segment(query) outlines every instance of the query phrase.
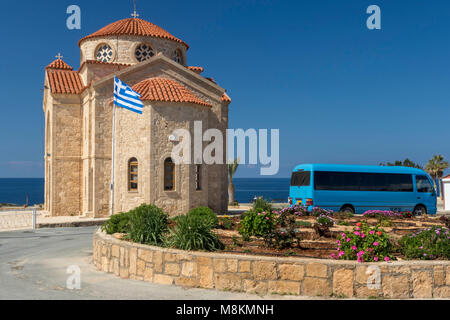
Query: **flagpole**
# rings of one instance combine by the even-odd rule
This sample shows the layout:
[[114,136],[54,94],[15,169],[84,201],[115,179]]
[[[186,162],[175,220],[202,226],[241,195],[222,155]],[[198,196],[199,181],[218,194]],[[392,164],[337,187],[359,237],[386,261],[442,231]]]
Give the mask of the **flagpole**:
[[113,114],[112,135],[112,144],[111,165],[111,183],[110,187],[111,191],[110,206],[110,216],[112,216],[114,211],[114,168],[115,148],[115,120],[116,106],[114,102],[113,103]]

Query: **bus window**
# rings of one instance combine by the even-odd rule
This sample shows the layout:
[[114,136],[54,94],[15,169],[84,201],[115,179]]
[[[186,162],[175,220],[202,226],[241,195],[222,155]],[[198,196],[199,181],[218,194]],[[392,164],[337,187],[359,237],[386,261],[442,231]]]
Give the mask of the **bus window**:
[[291,186],[309,186],[310,184],[310,180],[311,172],[309,171],[299,171],[293,173],[291,179]]
[[359,186],[358,182],[359,178],[359,173],[347,172],[337,172],[315,171],[314,176],[315,190],[336,190],[345,191],[343,190],[352,191],[359,190]]
[[428,179],[426,176],[416,176],[416,181],[417,191],[423,193],[429,193],[433,192],[433,188]]

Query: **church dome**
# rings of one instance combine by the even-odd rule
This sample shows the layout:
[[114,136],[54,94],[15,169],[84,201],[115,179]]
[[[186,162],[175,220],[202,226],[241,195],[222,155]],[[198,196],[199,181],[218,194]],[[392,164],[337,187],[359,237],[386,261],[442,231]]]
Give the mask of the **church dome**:
[[170,40],[175,41],[182,44],[186,46],[186,49],[190,48],[185,42],[175,37],[165,30],[147,21],[137,18],[127,18],[112,23],[89,35],[81,39],[78,43],[79,46],[83,40],[94,38],[108,36],[128,35],[137,36],[145,36],[161,38]]

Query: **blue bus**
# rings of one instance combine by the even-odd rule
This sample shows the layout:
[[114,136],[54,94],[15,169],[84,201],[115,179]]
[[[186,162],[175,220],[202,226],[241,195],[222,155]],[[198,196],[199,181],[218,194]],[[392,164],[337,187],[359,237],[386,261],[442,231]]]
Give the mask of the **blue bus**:
[[369,210],[411,211],[414,215],[429,214],[436,214],[436,194],[431,179],[425,171],[416,168],[393,166],[368,166],[346,165],[316,164],[304,164],[296,167],[292,173],[289,198],[289,205],[305,205],[310,211],[314,206],[335,211],[348,211],[359,214]]

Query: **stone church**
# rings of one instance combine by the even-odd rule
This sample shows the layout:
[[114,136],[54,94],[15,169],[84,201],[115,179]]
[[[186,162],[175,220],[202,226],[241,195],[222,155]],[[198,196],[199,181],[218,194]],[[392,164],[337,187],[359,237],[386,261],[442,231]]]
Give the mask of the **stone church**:
[[184,214],[191,208],[198,206],[208,206],[219,214],[227,211],[227,164],[175,164],[170,155],[176,142],[169,138],[176,129],[187,129],[193,137],[194,121],[202,121],[202,132],[210,128],[220,129],[225,140],[228,124],[228,107],[231,100],[224,90],[213,79],[202,76],[203,67],[187,66],[188,45],[163,29],[147,21],[135,17],[116,21],[81,39],[78,43],[80,50],[80,66],[77,71],[63,61],[61,55],[45,68],[45,78],[43,108],[45,115],[45,210],[52,216],[79,215],[89,217],[104,217],[110,214],[110,192],[112,149],[112,126],[114,77],[116,76],[142,95],[144,109],[141,115],[122,108],[116,107],[114,167],[114,213],[127,211],[143,203],[152,203],[162,208],[171,215]]

